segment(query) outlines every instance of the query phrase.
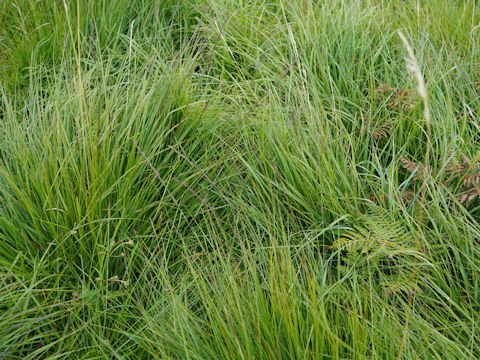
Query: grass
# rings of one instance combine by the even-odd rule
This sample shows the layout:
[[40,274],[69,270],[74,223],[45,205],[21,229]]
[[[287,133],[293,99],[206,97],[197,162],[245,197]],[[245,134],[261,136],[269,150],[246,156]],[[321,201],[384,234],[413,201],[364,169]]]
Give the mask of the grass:
[[[479,130],[479,5],[474,1],[407,1],[167,0],[159,1],[15,0],[0,3],[0,359],[480,359],[480,271]],[[424,79],[426,91],[417,91]]]

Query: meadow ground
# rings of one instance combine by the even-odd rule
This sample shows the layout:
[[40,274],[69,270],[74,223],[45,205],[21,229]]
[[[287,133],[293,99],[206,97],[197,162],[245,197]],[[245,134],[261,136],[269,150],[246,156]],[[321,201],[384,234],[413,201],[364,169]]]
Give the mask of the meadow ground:
[[480,95],[480,6],[477,1],[297,0],[1,0],[0,9],[0,359],[480,359]]

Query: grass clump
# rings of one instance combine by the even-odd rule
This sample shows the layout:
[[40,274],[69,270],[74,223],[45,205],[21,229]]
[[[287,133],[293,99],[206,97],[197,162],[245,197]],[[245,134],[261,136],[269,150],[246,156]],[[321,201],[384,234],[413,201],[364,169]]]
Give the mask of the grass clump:
[[299,1],[48,1],[23,0],[0,3],[0,359],[149,359],[420,359],[471,359],[480,357],[480,247],[478,159],[478,6],[475,2]]

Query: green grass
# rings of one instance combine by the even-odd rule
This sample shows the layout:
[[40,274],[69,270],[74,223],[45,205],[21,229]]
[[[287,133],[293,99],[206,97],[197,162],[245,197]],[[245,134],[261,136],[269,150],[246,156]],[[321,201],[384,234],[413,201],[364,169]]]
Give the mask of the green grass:
[[[0,1],[0,359],[480,359],[480,207],[478,177],[480,141],[480,40],[480,8],[476,1],[196,0],[50,0]],[[400,31],[412,48],[427,89],[428,103],[422,99]],[[427,125],[423,111],[427,105],[432,117]],[[405,97],[398,96],[400,88],[409,91]],[[429,173],[419,166],[427,161]]]

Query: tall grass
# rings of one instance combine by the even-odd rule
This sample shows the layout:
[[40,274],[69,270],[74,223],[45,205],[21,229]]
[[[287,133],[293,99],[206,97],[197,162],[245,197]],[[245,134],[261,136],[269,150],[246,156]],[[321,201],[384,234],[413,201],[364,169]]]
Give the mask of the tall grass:
[[[472,359],[480,357],[480,236],[478,188],[479,112],[479,8],[475,1],[235,1],[155,1],[20,0],[0,3],[0,359],[149,359]],[[418,62],[417,71],[425,80],[426,93],[417,94],[417,78],[408,70],[406,60],[413,55]],[[400,29],[413,50],[410,55],[398,34]],[[426,133],[424,107],[432,114]]]

